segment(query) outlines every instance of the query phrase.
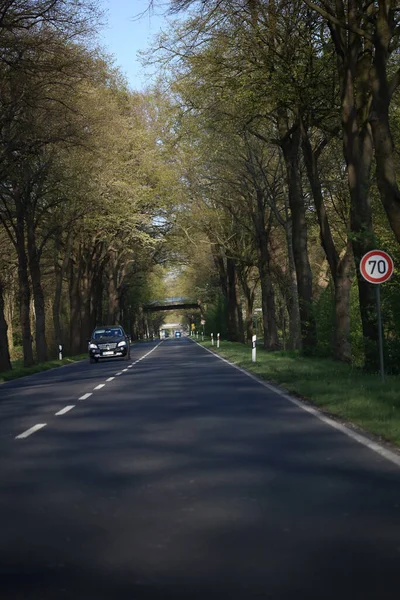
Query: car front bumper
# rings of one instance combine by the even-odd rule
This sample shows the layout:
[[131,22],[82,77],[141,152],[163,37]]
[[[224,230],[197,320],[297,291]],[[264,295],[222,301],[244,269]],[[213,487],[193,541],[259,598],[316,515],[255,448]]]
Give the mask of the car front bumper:
[[123,357],[127,355],[128,351],[128,347],[117,348],[112,350],[92,349],[89,350],[89,358],[104,358]]

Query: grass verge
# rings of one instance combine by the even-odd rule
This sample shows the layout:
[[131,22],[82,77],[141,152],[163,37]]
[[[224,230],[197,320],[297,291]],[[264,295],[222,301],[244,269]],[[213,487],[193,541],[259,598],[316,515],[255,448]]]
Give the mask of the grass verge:
[[0,383],[1,383],[23,377],[29,375],[55,368],[65,365],[77,362],[87,357],[87,353],[69,357],[66,357],[61,360],[56,359],[41,363],[36,364],[30,367],[24,367],[22,359],[12,361],[13,370],[0,373]]
[[319,407],[325,412],[339,419],[356,425],[382,439],[400,446],[400,376],[387,376],[385,384],[381,382],[380,375],[366,374],[347,365],[328,359],[303,357],[294,352],[269,352],[257,347],[257,363],[251,363],[251,348],[238,343],[221,341],[219,350],[209,342],[201,343],[234,363],[253,373],[262,379],[278,384],[291,393],[300,397]]

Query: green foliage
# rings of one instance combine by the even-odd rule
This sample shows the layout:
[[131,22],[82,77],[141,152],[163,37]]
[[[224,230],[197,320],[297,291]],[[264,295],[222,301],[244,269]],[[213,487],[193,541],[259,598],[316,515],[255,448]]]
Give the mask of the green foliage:
[[335,328],[334,299],[332,286],[330,283],[321,293],[314,305],[315,316],[317,331],[317,356],[328,356],[332,357],[333,351]]
[[354,277],[351,288],[350,295],[350,338],[352,354],[352,364],[356,367],[362,367],[364,364],[364,343],[360,311],[359,304],[358,287],[356,279]]
[[12,362],[12,370],[0,374],[0,383],[16,379],[37,373],[71,364],[87,358],[87,354],[81,354],[76,356],[64,357],[61,361],[56,359],[42,363],[36,364],[30,367],[23,367],[23,361],[20,359]]
[[205,317],[206,323],[205,328],[205,332],[207,336],[213,333],[215,338],[217,333],[220,333],[221,337],[226,337],[228,328],[228,314],[227,305],[225,300],[222,295],[218,295],[216,299],[216,303],[210,306],[206,312]]

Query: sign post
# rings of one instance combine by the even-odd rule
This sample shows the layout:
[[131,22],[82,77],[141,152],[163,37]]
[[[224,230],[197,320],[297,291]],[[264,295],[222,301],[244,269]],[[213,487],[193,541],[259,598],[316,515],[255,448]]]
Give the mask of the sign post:
[[255,363],[256,361],[256,343],[257,337],[258,336],[254,335],[252,337],[252,362]]
[[217,333],[217,348],[221,347],[220,346],[220,333]]
[[360,263],[360,272],[364,279],[370,283],[376,285],[376,298],[378,323],[379,345],[380,369],[382,382],[385,382],[384,365],[383,342],[380,291],[380,284],[389,280],[393,273],[394,267],[392,258],[386,252],[379,250],[372,250],[363,256]]
[[215,334],[211,333],[211,341],[212,347],[214,344],[214,335]]

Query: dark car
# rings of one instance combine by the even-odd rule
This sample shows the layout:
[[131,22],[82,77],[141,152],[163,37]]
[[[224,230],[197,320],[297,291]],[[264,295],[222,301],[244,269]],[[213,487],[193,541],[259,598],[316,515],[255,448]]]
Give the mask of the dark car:
[[101,358],[113,358],[122,357],[127,361],[130,357],[130,339],[124,331],[122,327],[118,325],[119,326],[110,326],[96,327],[91,336],[88,349],[90,361],[92,363],[97,362]]

